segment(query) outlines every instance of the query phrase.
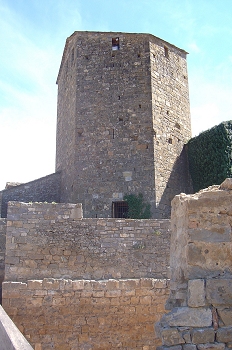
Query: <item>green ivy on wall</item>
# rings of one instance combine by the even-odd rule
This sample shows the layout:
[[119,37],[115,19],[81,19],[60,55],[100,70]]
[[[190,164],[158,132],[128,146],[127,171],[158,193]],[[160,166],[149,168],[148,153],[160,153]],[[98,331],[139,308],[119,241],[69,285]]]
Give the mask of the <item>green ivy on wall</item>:
[[188,149],[189,169],[193,184],[194,191],[198,191],[209,186],[222,183],[227,177],[232,177],[232,121],[226,121],[206,131],[191,139],[188,143]]
[[149,203],[145,203],[143,197],[143,196],[141,193],[137,195],[133,194],[126,194],[123,199],[127,202],[128,202],[128,218],[135,219],[147,219],[151,218],[151,212],[150,207],[151,207]]

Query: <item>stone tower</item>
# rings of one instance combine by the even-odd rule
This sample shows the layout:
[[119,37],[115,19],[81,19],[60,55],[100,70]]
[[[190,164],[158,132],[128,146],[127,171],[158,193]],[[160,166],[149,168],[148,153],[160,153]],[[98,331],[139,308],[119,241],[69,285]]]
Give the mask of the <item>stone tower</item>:
[[58,94],[56,171],[61,171],[61,202],[82,203],[85,217],[123,217],[124,209],[123,195],[128,194],[137,194],[142,193],[145,201],[151,203],[152,217],[163,218],[170,216],[170,202],[175,195],[181,192],[189,193],[190,189],[184,146],[191,136],[186,52],[150,34],[136,34],[109,32],[75,32],[67,39],[57,80]]

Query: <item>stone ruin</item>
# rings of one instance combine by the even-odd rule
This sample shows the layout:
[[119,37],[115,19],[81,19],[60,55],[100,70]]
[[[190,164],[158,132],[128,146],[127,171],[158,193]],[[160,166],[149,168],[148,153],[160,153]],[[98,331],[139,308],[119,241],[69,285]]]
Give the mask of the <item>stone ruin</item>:
[[165,308],[172,311],[164,315],[156,326],[156,331],[161,336],[163,345],[157,349],[162,350],[203,350],[208,349],[220,350],[232,348],[232,235],[231,231],[232,221],[232,178],[226,180],[219,186],[212,186],[193,195],[180,194],[172,201],[172,217],[171,221],[172,229],[170,260],[171,279],[170,284],[170,295]]

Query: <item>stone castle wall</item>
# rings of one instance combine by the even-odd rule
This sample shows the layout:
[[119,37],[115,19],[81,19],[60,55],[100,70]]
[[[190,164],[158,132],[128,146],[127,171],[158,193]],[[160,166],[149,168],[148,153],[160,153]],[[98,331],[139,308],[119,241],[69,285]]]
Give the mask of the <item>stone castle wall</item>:
[[164,307],[169,291],[168,274],[169,256],[170,220],[83,219],[81,204],[68,204],[28,203],[10,202],[8,206],[7,231],[6,236],[5,279],[3,285],[3,307],[21,331],[36,350],[55,349],[69,350],[80,349],[109,349],[118,348],[126,350],[138,349],[153,350],[160,344],[160,339],[155,336],[154,325],[164,311]]
[[108,219],[82,219],[81,205],[69,204],[19,203],[10,202],[8,208],[8,223],[6,244],[5,281],[24,281],[34,278],[38,279],[50,277],[57,278],[70,278],[74,279],[137,278],[143,277],[164,278],[168,277],[170,233],[170,220],[142,220]]
[[172,208],[172,231],[170,257],[171,276],[170,287],[171,291],[167,305],[172,311],[162,317],[160,333],[162,337],[163,346],[160,350],[169,347],[178,350],[201,350],[206,349],[223,350],[232,348],[232,229],[232,178],[226,180],[219,186],[213,186],[190,196],[183,194],[175,197]]
[[61,176],[59,172],[52,174],[38,179],[30,182],[13,187],[4,190],[0,192],[1,210],[1,217],[7,217],[7,203],[10,201],[35,202],[60,202],[60,176]]
[[[191,136],[188,90],[186,52],[156,37],[146,34],[83,32],[76,32],[67,39],[57,81],[58,85],[57,149],[56,156],[56,170],[62,170],[61,193],[61,202],[82,203],[85,217],[112,217],[112,202],[122,200],[125,193],[144,194],[144,199],[151,204],[153,218],[165,218],[170,216],[170,202],[174,195],[184,191],[191,191],[186,164],[186,155],[182,151],[184,145]],[[112,38],[119,38],[119,50],[112,50]]]
[[25,283],[19,282],[4,282],[3,307],[15,323],[36,350],[47,349],[66,350],[87,349],[98,350],[102,349],[107,350],[117,349],[130,350],[138,349],[151,350],[161,343],[154,333],[154,324],[164,311],[164,307],[168,294],[168,284],[166,280],[162,280],[141,278],[137,279],[106,280],[102,281],[88,280],[73,280],[55,279],[29,280]]

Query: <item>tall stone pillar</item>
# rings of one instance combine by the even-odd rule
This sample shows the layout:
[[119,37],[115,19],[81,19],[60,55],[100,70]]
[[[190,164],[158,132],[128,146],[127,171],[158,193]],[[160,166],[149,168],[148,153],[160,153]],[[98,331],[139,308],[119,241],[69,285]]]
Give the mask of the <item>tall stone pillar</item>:
[[156,329],[161,335],[163,346],[159,349],[193,350],[213,349],[217,350],[232,348],[232,234],[231,230],[232,224],[232,178],[226,180],[219,186],[212,186],[193,195],[179,194],[172,202],[172,232],[170,258],[171,277],[170,286],[171,291],[166,307],[171,311],[163,316]]

